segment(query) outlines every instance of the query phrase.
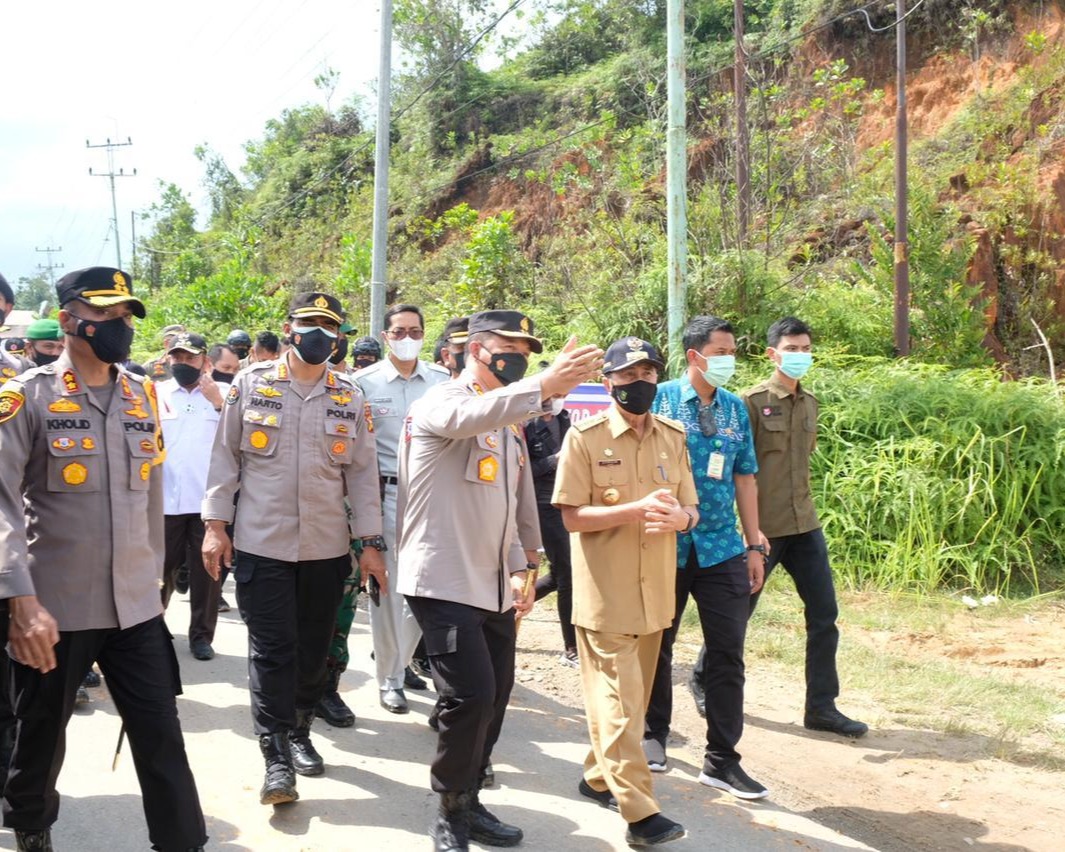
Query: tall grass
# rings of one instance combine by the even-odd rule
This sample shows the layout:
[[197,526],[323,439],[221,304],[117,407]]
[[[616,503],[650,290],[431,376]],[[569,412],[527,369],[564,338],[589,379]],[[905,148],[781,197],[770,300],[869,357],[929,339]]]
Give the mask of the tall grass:
[[810,377],[810,386],[821,402],[819,450],[813,457],[814,496],[830,545],[837,576],[854,586],[917,591],[950,588],[1007,594],[1037,593],[1065,585],[1065,406],[1045,381],[1006,382],[994,369],[954,370],[938,366],[870,358],[823,359]]

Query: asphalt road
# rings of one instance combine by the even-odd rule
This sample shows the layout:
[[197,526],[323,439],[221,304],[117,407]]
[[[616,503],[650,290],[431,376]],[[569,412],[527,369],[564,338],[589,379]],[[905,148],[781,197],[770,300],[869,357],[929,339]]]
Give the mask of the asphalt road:
[[[426,832],[438,801],[428,788],[428,757],[435,752],[436,736],[425,724],[434,694],[408,692],[413,711],[404,717],[390,714],[378,706],[375,686],[368,676],[370,641],[365,612],[358,613],[351,637],[352,666],[342,680],[342,692],[359,717],[355,728],[333,729],[317,719],[313,738],[327,765],[325,776],[299,779],[300,802],[275,808],[257,802],[264,767],[251,728],[246,687],[246,635],[236,610],[220,616],[213,661],[196,662],[186,650],[188,599],[176,595],[167,618],[175,635],[185,688],[178,707],[208,826],[209,848],[265,852],[299,850],[389,850],[395,852],[432,849]],[[494,758],[497,786],[482,793],[482,801],[502,819],[524,828],[523,849],[590,852],[627,849],[621,817],[577,796],[576,789],[588,741],[581,708],[564,705],[519,681]],[[140,852],[150,848],[128,743],[115,772],[110,769],[120,722],[105,687],[92,691],[93,704],[75,714],[68,728],[68,753],[59,784],[63,804],[52,838],[59,852]],[[871,848],[767,801],[745,804],[696,783],[699,767],[692,755],[670,753],[672,771],[655,779],[663,812],[686,825],[687,837],[664,847],[672,850],[850,850]],[[0,849],[15,849],[12,833],[0,830]],[[233,601],[232,583],[225,593]]]

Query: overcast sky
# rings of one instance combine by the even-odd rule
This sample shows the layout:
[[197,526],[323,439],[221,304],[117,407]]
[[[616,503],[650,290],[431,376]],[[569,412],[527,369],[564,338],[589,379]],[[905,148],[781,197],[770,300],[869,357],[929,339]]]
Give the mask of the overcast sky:
[[130,265],[130,211],[146,210],[159,196],[159,181],[177,183],[202,205],[202,168],[192,152],[202,142],[222,154],[235,173],[243,161],[243,143],[261,136],[265,122],[286,107],[325,100],[313,79],[327,67],[341,73],[333,107],[359,92],[371,113],[376,109],[373,92],[377,73],[379,8],[376,0],[191,0],[176,4],[107,0],[93,4],[60,0],[50,3],[0,3],[0,271],[13,283],[37,273],[48,257],[36,248],[63,247],[54,260],[68,271],[87,265],[115,265],[115,244],[110,232],[111,204],[108,179],[89,176],[89,169],[107,172],[106,151],[86,149],[85,144],[132,138],[133,146],[115,151],[115,166],[138,176],[116,180],[123,265]]

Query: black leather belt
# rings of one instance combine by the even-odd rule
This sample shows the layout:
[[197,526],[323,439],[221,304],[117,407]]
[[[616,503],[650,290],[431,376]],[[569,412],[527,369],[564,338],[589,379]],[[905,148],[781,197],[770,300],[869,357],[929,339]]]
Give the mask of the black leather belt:
[[380,476],[380,482],[385,485],[398,485],[398,477],[392,476]]

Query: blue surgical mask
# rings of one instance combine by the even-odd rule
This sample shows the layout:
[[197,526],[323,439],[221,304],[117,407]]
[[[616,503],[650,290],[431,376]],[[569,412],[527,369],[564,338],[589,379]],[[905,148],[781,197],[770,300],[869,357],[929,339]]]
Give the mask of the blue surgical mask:
[[779,370],[792,379],[799,380],[806,375],[813,363],[813,357],[811,353],[805,352],[780,352],[780,359]]
[[735,372],[735,355],[722,355],[720,356],[703,356],[707,366],[702,372],[704,379],[714,388],[725,387]]

